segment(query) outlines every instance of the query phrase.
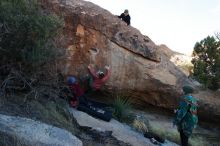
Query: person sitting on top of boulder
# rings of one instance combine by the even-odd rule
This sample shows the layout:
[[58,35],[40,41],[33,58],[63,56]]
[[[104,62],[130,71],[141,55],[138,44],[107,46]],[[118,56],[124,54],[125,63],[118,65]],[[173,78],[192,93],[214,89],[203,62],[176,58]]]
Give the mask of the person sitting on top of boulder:
[[130,18],[131,20],[129,13],[127,9],[123,12],[125,13],[123,13],[119,16],[117,17],[119,18],[123,20],[123,21],[127,23],[127,25],[130,25]]
[[105,66],[105,68],[107,71],[105,75],[104,72],[100,70],[96,72],[92,66],[90,64],[88,67],[89,72],[91,75],[88,80],[88,84],[89,88],[88,90],[96,91],[101,89],[102,86],[106,83],[110,76],[111,72],[110,66]]
[[198,106],[197,103],[197,99],[191,95],[194,91],[194,89],[190,86],[187,85],[182,88],[183,92],[184,92],[184,96],[182,96],[182,100],[180,103],[178,108],[176,112],[176,116],[173,122],[173,125],[177,125],[178,130],[180,134],[181,141],[181,145],[184,146],[188,146],[188,140],[191,135],[193,130],[198,122],[197,111]]

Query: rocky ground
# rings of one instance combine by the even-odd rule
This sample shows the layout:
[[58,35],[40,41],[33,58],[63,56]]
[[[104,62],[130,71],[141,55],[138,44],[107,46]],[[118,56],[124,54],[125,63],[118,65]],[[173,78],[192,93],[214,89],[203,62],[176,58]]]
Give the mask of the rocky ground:
[[[52,139],[59,139],[54,131],[62,131],[63,135],[68,135],[69,138],[65,144],[68,145],[68,141],[70,142],[74,139],[78,140],[85,146],[110,146],[149,145],[153,145],[149,139],[145,138],[141,132],[133,128],[132,122],[123,123],[123,124],[113,119],[109,122],[105,122],[91,117],[84,113],[71,108],[67,108],[68,104],[62,99],[51,100],[45,99],[41,99],[30,101],[26,104],[22,104],[22,97],[14,97],[1,102],[0,106],[1,120],[0,119],[1,131],[1,145],[20,145],[25,139],[26,143],[31,139],[32,143],[41,143],[43,141],[45,144],[57,141]],[[148,129],[167,139],[166,145],[172,146],[179,142],[179,136],[175,127],[172,127],[172,115],[162,110],[149,106],[143,111],[132,109],[131,114],[136,117],[140,117],[146,121]],[[214,125],[201,123],[194,132],[193,136],[190,139],[191,146],[220,145],[220,140],[219,129]],[[52,136],[49,134],[50,130],[54,130]],[[30,132],[36,133],[31,136]],[[16,137],[18,140],[11,140]],[[24,134],[17,134],[21,132]],[[30,146],[30,140],[28,144]],[[170,141],[176,142],[174,143],[168,141]]]
[[[30,127],[25,127],[26,122],[29,126],[31,121],[31,125],[35,125],[35,130],[39,129],[39,122],[42,122],[40,129],[45,129],[41,132],[46,136],[45,132],[47,128],[41,128],[46,126],[51,127],[48,129],[53,129],[60,128],[67,133],[71,133],[73,137],[75,137],[81,141],[84,146],[106,146],[104,145],[113,146],[130,146],[127,144],[114,138],[111,134],[106,133],[98,132],[88,127],[81,127],[68,111],[67,107],[68,105],[65,100],[61,99],[48,99],[44,98],[33,100],[28,101],[24,103],[22,96],[15,96],[5,99],[1,98],[0,106],[1,122],[5,122],[0,124],[1,128],[0,132],[0,145],[9,146],[19,146],[28,143],[28,145],[35,145],[34,141],[31,143],[24,139],[24,137],[28,138],[28,136],[31,131]],[[12,127],[9,125],[7,125],[7,120],[3,120],[6,115],[11,119],[16,119],[18,122],[20,118],[24,122],[20,126],[15,124],[11,123]],[[19,137],[19,134],[15,131],[23,131],[24,135],[26,134],[26,136]],[[14,126],[21,129],[15,130],[9,130]],[[52,139],[50,139],[49,142],[43,143],[46,145],[52,141],[55,141]],[[1,127],[5,127],[5,131]],[[34,136],[38,136],[39,132]],[[12,121],[14,120],[9,120]]]
[[[179,143],[180,139],[179,138],[179,134],[175,126],[174,128],[172,124],[173,117],[174,115],[170,113],[163,109],[159,109],[151,106],[150,105],[143,111],[137,110],[133,110],[133,113],[137,115],[141,116],[145,119],[148,119],[150,129],[161,136],[166,138],[177,143]],[[199,124],[194,131],[192,136],[189,140],[190,145],[193,146],[209,146],[207,145],[215,146],[219,146],[220,144],[220,129],[219,125],[212,124],[208,123],[205,123],[200,121]]]

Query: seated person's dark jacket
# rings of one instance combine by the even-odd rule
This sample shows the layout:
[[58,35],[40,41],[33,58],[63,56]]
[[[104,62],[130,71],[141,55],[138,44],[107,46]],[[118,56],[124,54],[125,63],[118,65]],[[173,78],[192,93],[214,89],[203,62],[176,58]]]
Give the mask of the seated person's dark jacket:
[[127,23],[127,25],[130,25],[130,18],[131,20],[129,13],[126,17],[124,13],[123,13],[119,16],[117,17],[123,20],[123,21]]

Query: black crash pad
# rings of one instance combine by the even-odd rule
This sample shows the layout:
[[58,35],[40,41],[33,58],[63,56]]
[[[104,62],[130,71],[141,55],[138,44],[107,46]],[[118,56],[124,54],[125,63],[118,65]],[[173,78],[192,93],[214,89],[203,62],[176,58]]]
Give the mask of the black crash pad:
[[98,102],[90,100],[89,101],[85,95],[80,97],[79,98],[79,104],[77,108],[77,110],[82,111],[96,118],[98,118],[108,122],[111,120],[112,116],[112,112],[105,108],[109,106],[103,103]]

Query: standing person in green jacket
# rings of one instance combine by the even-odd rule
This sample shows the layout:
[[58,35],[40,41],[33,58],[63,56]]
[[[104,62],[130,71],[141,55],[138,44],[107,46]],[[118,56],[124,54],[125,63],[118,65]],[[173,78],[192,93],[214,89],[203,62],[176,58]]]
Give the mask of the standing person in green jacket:
[[188,146],[188,140],[191,135],[193,130],[198,122],[197,111],[198,106],[197,103],[197,99],[191,95],[194,91],[192,87],[190,86],[185,86],[181,89],[183,89],[184,95],[182,98],[182,99],[176,112],[176,116],[173,122],[174,125],[177,125],[178,130],[180,134],[181,141],[181,145],[184,146]]

